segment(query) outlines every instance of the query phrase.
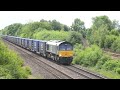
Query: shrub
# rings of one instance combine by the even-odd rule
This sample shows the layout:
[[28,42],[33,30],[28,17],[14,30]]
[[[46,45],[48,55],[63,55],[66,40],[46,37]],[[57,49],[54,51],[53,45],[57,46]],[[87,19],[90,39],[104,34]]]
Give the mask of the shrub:
[[99,60],[96,65],[96,68],[101,69],[103,64],[107,61],[111,59],[110,56],[107,55],[103,55]]
[[112,50],[116,52],[120,53],[120,37],[117,37],[117,38],[113,43],[111,47]]
[[0,79],[11,79],[12,77],[9,71],[9,70],[6,69],[2,66],[0,66]]
[[117,68],[116,71],[119,75],[120,73],[120,68]]
[[76,52],[75,53],[76,56],[75,57],[73,61],[73,63],[79,64],[85,66],[95,66],[98,61],[102,56],[103,55],[102,51],[98,46],[94,45],[92,45],[92,46],[87,48],[84,50],[80,50]]
[[116,39],[116,36],[114,35],[106,35],[105,42],[104,43],[104,47],[107,48],[111,48],[111,47],[113,43]]
[[23,78],[27,78],[30,73],[31,75],[30,70],[28,67],[23,67],[23,61],[15,52],[8,49],[8,47],[6,47],[4,43],[1,41],[0,42],[0,78],[7,79],[7,78],[10,79],[10,78],[15,79]]
[[111,70],[115,71],[117,69],[115,68],[120,68],[120,61],[116,60],[109,60],[105,62],[102,68],[106,70],[108,70],[113,71]]

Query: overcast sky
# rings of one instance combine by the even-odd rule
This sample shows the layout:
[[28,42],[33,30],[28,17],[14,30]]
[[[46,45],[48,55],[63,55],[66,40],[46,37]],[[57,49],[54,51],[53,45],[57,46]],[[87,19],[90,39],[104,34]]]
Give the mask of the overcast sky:
[[71,26],[73,21],[74,21],[75,18],[78,18],[85,22],[85,25],[88,29],[92,24],[92,17],[104,15],[106,15],[112,20],[116,19],[117,20],[120,22],[120,11],[0,11],[0,29],[2,29],[7,26],[14,23],[20,23],[24,24],[29,22],[32,21],[40,21],[41,19],[50,20],[56,19],[58,21],[63,24],[65,24],[69,26]]

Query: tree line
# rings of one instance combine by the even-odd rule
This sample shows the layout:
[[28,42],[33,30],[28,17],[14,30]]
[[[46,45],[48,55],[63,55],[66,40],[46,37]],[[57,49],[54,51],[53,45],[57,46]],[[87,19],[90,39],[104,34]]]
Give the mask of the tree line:
[[[74,45],[74,58],[72,63],[75,64],[79,64],[88,67],[94,67],[98,69],[102,69],[115,72],[118,74],[120,74],[120,63],[119,61],[115,61],[107,55],[102,52],[101,48],[105,49],[109,49],[115,52],[116,52],[120,53],[120,28],[119,21],[115,20],[109,20],[111,19],[107,16],[103,15],[104,16],[97,16],[92,18],[92,24],[90,28],[86,28],[85,25],[84,21],[80,20],[82,19],[77,18],[73,21],[71,26],[68,26],[63,24],[56,20],[48,21],[43,19],[38,22],[30,22],[25,24],[15,23],[5,27],[2,31],[3,31],[3,34],[8,35],[18,36],[20,37],[36,39],[45,40],[52,40],[50,39],[59,40],[64,40],[70,42]],[[83,46],[83,41],[86,40],[90,46],[86,48],[84,47]]]

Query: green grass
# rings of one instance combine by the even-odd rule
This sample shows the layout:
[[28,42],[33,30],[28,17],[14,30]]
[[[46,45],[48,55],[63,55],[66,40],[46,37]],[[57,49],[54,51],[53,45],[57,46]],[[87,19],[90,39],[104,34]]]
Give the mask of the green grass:
[[97,69],[94,67],[89,67],[89,68],[91,71],[96,72],[111,79],[120,79],[120,75],[118,74],[113,71],[108,71],[101,69]]
[[30,75],[29,74],[28,79],[45,79],[40,75],[35,77],[35,76]]

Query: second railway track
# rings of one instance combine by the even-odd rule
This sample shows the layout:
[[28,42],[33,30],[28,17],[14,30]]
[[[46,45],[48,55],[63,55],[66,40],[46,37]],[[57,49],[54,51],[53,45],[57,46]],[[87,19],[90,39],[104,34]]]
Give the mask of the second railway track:
[[89,79],[107,79],[107,78],[99,74],[94,73],[89,71],[85,69],[82,69],[84,68],[79,66],[73,65],[69,66],[64,66],[74,72],[82,75]]

